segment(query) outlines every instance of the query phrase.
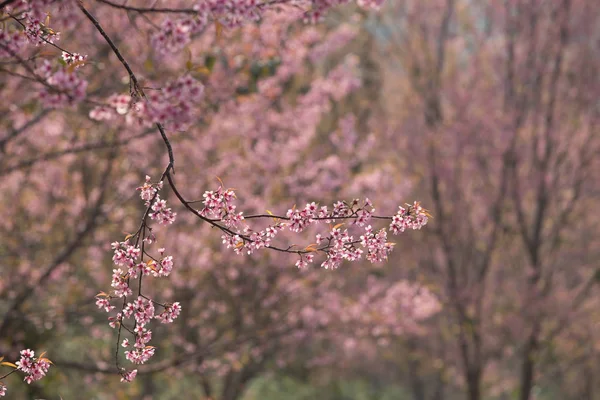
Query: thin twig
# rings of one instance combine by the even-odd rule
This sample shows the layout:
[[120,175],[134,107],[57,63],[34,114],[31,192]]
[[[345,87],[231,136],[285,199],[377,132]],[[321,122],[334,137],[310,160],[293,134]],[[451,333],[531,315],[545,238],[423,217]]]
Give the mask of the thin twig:
[[192,14],[196,14],[199,12],[191,8],[184,8],[180,9],[172,8],[150,7],[150,8],[130,6],[125,4],[121,4],[108,0],[95,0],[97,1],[115,8],[122,9],[129,11],[134,11],[140,13],[169,13]]

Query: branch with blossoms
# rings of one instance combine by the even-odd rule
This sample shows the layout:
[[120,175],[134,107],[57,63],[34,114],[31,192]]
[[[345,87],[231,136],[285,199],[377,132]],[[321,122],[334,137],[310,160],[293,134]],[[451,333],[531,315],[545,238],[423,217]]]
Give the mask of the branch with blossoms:
[[0,57],[6,55],[10,56],[16,59],[21,66],[23,66],[30,75],[24,75],[3,69],[4,72],[37,82],[44,86],[39,95],[42,104],[50,108],[60,108],[66,106],[71,106],[84,100],[86,96],[87,81],[77,76],[75,70],[84,64],[85,56],[75,53],[68,53],[63,50],[62,59],[67,67],[55,69],[46,59],[40,67],[34,70],[28,63],[17,54],[16,49],[12,48],[9,44],[3,43],[2,32],[0,32]]
[[[222,231],[223,244],[238,254],[251,254],[262,249],[294,254],[298,256],[296,267],[304,268],[315,261],[315,253],[325,255],[321,265],[324,269],[336,269],[345,261],[359,261],[365,253],[365,258],[372,263],[386,261],[395,243],[387,242],[387,232],[384,227],[376,231],[367,223],[372,219],[390,221],[389,230],[394,234],[402,233],[407,229],[419,229],[428,223],[428,212],[417,202],[400,208],[396,215],[387,217],[374,215],[375,210],[368,198],[361,204],[358,199],[349,203],[341,201],[334,204],[330,211],[327,206],[320,207],[315,203],[309,203],[302,209],[290,208],[285,215],[268,214],[244,216],[234,203],[236,196],[234,191],[220,186],[214,191],[206,191],[203,196],[203,208],[195,209],[192,205],[199,202],[185,200],[177,189],[172,176],[170,163],[158,182],[152,182],[150,176],[138,189],[146,207],[140,226],[136,232],[127,236],[124,241],[112,243],[114,264],[111,293],[98,293],[96,303],[99,308],[109,313],[114,310],[113,300],[120,301],[120,307],[117,314],[108,318],[110,327],[117,329],[117,349],[115,355],[115,364],[124,381],[132,381],[138,370],[127,371],[119,365],[120,346],[126,348],[125,358],[135,364],[145,364],[155,353],[155,347],[148,345],[153,333],[146,327],[154,318],[163,323],[171,323],[181,313],[181,305],[177,303],[161,303],[143,294],[143,281],[146,277],[161,278],[169,276],[174,266],[173,257],[165,254],[165,248],[159,248],[153,256],[148,248],[157,241],[149,219],[161,225],[168,225],[174,222],[177,215],[158,194],[163,188],[163,181],[166,177],[170,187],[186,209],[203,221]],[[315,235],[315,243],[296,250],[294,245],[276,246],[271,241],[282,231],[300,233],[310,226],[322,223],[329,224],[344,220],[344,222],[330,228],[327,233]],[[252,228],[246,221],[269,218],[276,222],[260,230]],[[341,228],[345,223],[364,229],[358,239],[349,230]],[[120,340],[127,332],[132,336],[133,342],[128,339]],[[127,301],[136,293],[135,301]],[[157,307],[163,311],[157,314]]]
[[[374,232],[371,225],[366,226],[362,235],[357,239],[349,233],[348,229],[340,229],[346,223],[363,228],[372,219],[392,221],[389,228],[396,235],[408,229],[419,229],[427,223],[429,213],[417,202],[401,207],[395,216],[374,216],[375,209],[368,198],[361,204],[358,198],[351,202],[339,201],[334,204],[331,210],[326,206],[319,207],[315,202],[309,203],[302,209],[290,208],[285,215],[263,214],[244,216],[242,212],[236,212],[237,207],[234,203],[236,196],[234,191],[221,186],[215,191],[204,192],[203,209],[196,210],[191,205],[198,202],[185,200],[175,185],[172,175],[167,171],[167,179],[178,200],[194,215],[222,231],[222,239],[227,248],[232,248],[238,255],[245,252],[249,255],[263,248],[298,255],[300,258],[295,265],[304,268],[314,261],[314,253],[323,253],[326,257],[321,266],[327,269],[334,269],[340,266],[343,260],[352,261],[359,260],[364,252],[358,245],[362,246],[367,251],[366,258],[372,262],[385,261],[394,244],[387,241],[387,233],[384,228]],[[327,234],[316,234],[315,243],[298,250],[294,244],[284,247],[272,245],[272,241],[280,231],[287,230],[296,233],[304,231],[308,226],[320,223],[330,224],[344,221],[332,227]],[[243,222],[252,219],[273,219],[275,223],[262,230],[256,230]]]
[[[120,348],[124,347],[125,358],[134,364],[144,364],[155,355],[156,348],[149,344],[152,337],[150,322],[154,320],[170,324],[181,312],[181,304],[164,302],[150,297],[144,290],[144,282],[151,278],[167,278],[175,266],[172,255],[167,255],[164,248],[152,249],[157,240],[152,223],[168,225],[175,221],[176,214],[159,195],[165,180],[183,207],[202,221],[220,230],[223,244],[238,254],[252,254],[263,249],[296,255],[296,267],[306,268],[320,256],[322,268],[336,269],[345,261],[358,261],[364,257],[372,263],[385,261],[395,245],[387,239],[388,230],[384,227],[373,228],[370,221],[385,221],[393,234],[398,234],[408,229],[419,229],[427,223],[429,215],[418,202],[400,207],[397,213],[391,216],[375,216],[375,209],[369,200],[338,201],[330,207],[311,202],[302,208],[291,207],[285,214],[259,214],[246,216],[237,210],[235,192],[222,184],[215,191],[206,191],[201,201],[188,201],[174,182],[175,157],[164,123],[169,116],[155,104],[182,94],[193,99],[200,99],[203,91],[202,85],[185,76],[166,90],[164,95],[146,96],[142,86],[126,59],[95,17],[87,10],[82,1],[78,0],[77,6],[104,39],[128,73],[132,102],[140,99],[145,102],[137,105],[141,117],[154,122],[167,149],[169,162],[159,180],[154,182],[149,176],[138,190],[146,208],[137,231],[112,244],[114,267],[110,292],[100,292],[96,297],[96,306],[111,314],[108,318],[110,326],[117,330],[115,365],[122,381],[130,382],[136,377],[137,369],[128,371],[120,365]],[[270,6],[295,3],[283,0],[260,2],[248,0],[237,2],[205,1],[194,6],[195,15],[175,21],[166,20],[162,29],[152,39],[153,46],[160,52],[167,49],[174,51],[191,40],[193,34],[201,32],[211,18],[226,26],[237,26],[246,21],[260,19],[261,13]],[[28,69],[29,73],[42,82],[47,88],[60,89],[59,93],[48,93],[47,106],[62,107],[84,99],[87,82],[76,77],[74,71],[84,61],[78,53],[63,53],[63,59],[70,66],[53,74],[47,63],[39,70]],[[36,45],[51,42],[59,37],[42,22],[41,7],[46,6],[46,0],[30,1],[22,23],[28,41]],[[321,224],[335,224],[317,234],[313,243],[303,246],[274,244],[281,231],[288,231],[297,234],[312,226],[317,227]],[[313,0],[303,18],[315,22],[334,3],[324,0]],[[22,44],[23,35],[11,35],[2,31],[3,49],[9,54],[18,58],[17,52]],[[117,113],[130,107],[129,100],[117,95],[110,103]],[[262,229],[250,224],[250,220],[274,220]],[[359,0],[359,5],[377,8],[381,2]],[[91,112],[97,117],[113,113],[111,108]],[[202,202],[202,206],[196,209],[195,204]],[[101,1],[113,6],[117,3]]]
[[24,381],[28,384],[41,379],[46,375],[52,363],[49,359],[44,357],[45,353],[43,353],[36,358],[35,356],[35,352],[29,349],[25,349],[20,352],[20,359],[14,364],[10,362],[4,361],[4,357],[0,357],[0,366],[8,367],[12,368],[12,371],[0,376],[0,397],[6,396],[7,387],[1,380],[6,378],[14,373],[21,372],[25,374]]
[[[173,177],[175,161],[173,150],[165,130],[161,123],[157,122],[156,126],[167,149],[169,162],[159,181],[154,183],[148,175],[144,184],[137,188],[146,207],[140,226],[135,233],[127,236],[124,241],[112,243],[114,264],[119,268],[113,269],[112,292],[97,294],[97,306],[107,312],[115,310],[112,300],[122,299],[117,315],[108,317],[110,326],[117,329],[117,348],[115,354],[115,364],[123,382],[131,382],[137,374],[137,369],[128,371],[121,367],[119,361],[120,346],[131,349],[125,351],[125,357],[134,364],[145,364],[155,353],[155,347],[148,345],[153,333],[146,326],[153,318],[170,324],[181,313],[181,305],[177,303],[161,303],[143,294],[143,277],[166,278],[171,272],[174,265],[172,256],[165,256],[165,248],[158,248],[158,255],[151,255],[148,250],[149,246],[157,241],[147,217],[161,225],[173,224],[177,215],[159,195],[165,179],[181,204],[196,217],[221,231],[223,244],[238,254],[250,254],[263,249],[298,255],[297,267],[304,268],[315,261],[315,254],[323,254],[325,258],[320,265],[327,269],[337,269],[343,261],[359,261],[366,251],[365,258],[373,263],[386,260],[395,243],[387,242],[387,232],[384,227],[376,231],[366,223],[373,219],[390,221],[389,229],[395,235],[410,229],[419,229],[427,224],[429,213],[417,202],[402,208],[393,216],[376,216],[372,203],[367,198],[361,205],[359,199],[349,203],[341,201],[334,204],[330,211],[327,206],[318,207],[316,203],[309,203],[301,210],[293,207],[284,215],[251,215],[245,218],[234,203],[235,192],[221,185],[214,191],[206,191],[203,196],[203,209],[194,209],[193,204],[198,202],[186,200],[177,188]],[[275,246],[270,242],[283,230],[299,233],[309,226],[323,222],[327,223],[344,222],[330,228],[327,233],[316,235],[316,242],[297,250],[294,245]],[[149,102],[133,71],[115,44],[98,21],[80,2],[79,8],[93,24],[128,72],[134,93]],[[271,218],[276,222],[259,231],[243,221]],[[365,228],[358,239],[347,230],[340,229],[345,223]],[[133,336],[133,346],[128,338],[120,342],[124,331]],[[132,303],[127,300],[133,295],[137,282],[137,297]],[[163,310],[160,314],[156,314],[156,306]]]

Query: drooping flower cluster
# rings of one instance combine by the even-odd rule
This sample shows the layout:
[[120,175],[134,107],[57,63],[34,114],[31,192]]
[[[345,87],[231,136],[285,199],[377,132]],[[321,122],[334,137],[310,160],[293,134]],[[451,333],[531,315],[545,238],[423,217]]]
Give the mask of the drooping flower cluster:
[[[147,345],[152,336],[152,332],[145,327],[155,316],[155,308],[152,301],[144,299],[143,297],[139,297],[132,303],[128,303],[123,310],[123,316],[126,318],[134,317],[135,325],[134,331],[135,337],[134,349],[125,352],[125,355],[128,360],[136,364],[143,364],[155,354],[155,347]],[[123,347],[129,347],[129,343],[127,340],[122,343]]]
[[314,255],[312,254],[308,254],[301,256],[301,257],[295,264],[295,266],[301,269],[308,267],[314,260]]
[[[148,175],[143,185],[137,188],[147,209],[142,226],[135,234],[129,235],[122,241],[113,242],[111,246],[113,250],[113,262],[117,268],[113,269],[112,281],[111,285],[113,290],[109,293],[101,292],[96,297],[96,306],[106,312],[112,312],[116,307],[110,303],[113,299],[124,298],[121,308],[116,314],[108,318],[109,326],[120,331],[123,327],[134,336],[133,344],[127,337],[119,345],[126,348],[125,355],[126,359],[135,364],[142,364],[148,361],[155,353],[156,349],[148,344],[152,337],[152,332],[147,326],[154,318],[162,323],[172,323],[179,315],[181,311],[181,306],[178,302],[161,304],[145,296],[141,290],[141,281],[143,277],[168,277],[174,266],[173,257],[165,254],[165,248],[159,248],[157,256],[150,256],[148,247],[157,240],[148,224],[146,217],[156,221],[160,224],[172,223],[176,215],[159,196],[159,192],[163,187],[163,182],[153,183]],[[137,374],[137,370],[129,371],[121,370],[122,382],[131,382]],[[127,297],[132,296],[134,286],[138,291],[136,299],[131,302],[127,302]],[[155,310],[157,306],[163,307],[163,311],[159,313]],[[136,285],[131,281],[137,279]]]
[[128,268],[128,273],[132,274],[135,273],[135,269],[137,262],[137,260],[141,252],[140,248],[134,245],[130,245],[128,240],[122,242],[113,242],[111,245],[114,250],[113,263],[118,266],[123,266]]
[[42,379],[47,373],[51,363],[48,359],[43,357],[43,353],[39,358],[35,358],[35,352],[29,349],[20,351],[21,358],[16,363],[18,369],[26,374],[24,380],[29,384],[35,381]]
[[[132,294],[132,290],[129,286],[128,280],[131,275],[129,273],[125,273],[120,269],[113,269],[112,281],[111,285],[114,289],[116,297],[123,297],[128,296]],[[103,307],[107,310],[107,306],[103,303],[102,305],[97,303],[98,307]]]

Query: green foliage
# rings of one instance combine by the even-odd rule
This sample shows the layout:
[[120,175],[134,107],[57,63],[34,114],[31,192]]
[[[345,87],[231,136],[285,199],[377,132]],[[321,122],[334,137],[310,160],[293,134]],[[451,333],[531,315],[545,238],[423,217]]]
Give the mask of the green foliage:
[[394,385],[378,386],[361,379],[351,380],[333,380],[324,385],[314,384],[300,381],[288,376],[272,376],[255,379],[242,400],[276,400],[280,399],[293,400],[310,400],[314,399],[325,400],[410,400],[411,398],[408,392],[401,387]]

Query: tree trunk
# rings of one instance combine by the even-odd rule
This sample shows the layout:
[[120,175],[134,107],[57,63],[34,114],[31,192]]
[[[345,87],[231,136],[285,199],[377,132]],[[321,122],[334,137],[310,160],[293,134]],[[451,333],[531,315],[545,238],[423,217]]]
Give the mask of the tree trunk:
[[480,386],[481,376],[481,369],[478,367],[470,369],[467,373],[467,378],[468,400],[480,400],[481,396]]
[[538,345],[537,328],[536,326],[530,335],[523,351],[523,357],[521,369],[520,386],[520,391],[519,400],[530,400],[531,392],[534,382],[535,362],[534,358]]
[[409,369],[409,373],[410,385],[412,391],[413,399],[416,400],[425,400],[425,389],[423,381],[419,374],[419,362],[416,360],[410,360],[408,365]]

